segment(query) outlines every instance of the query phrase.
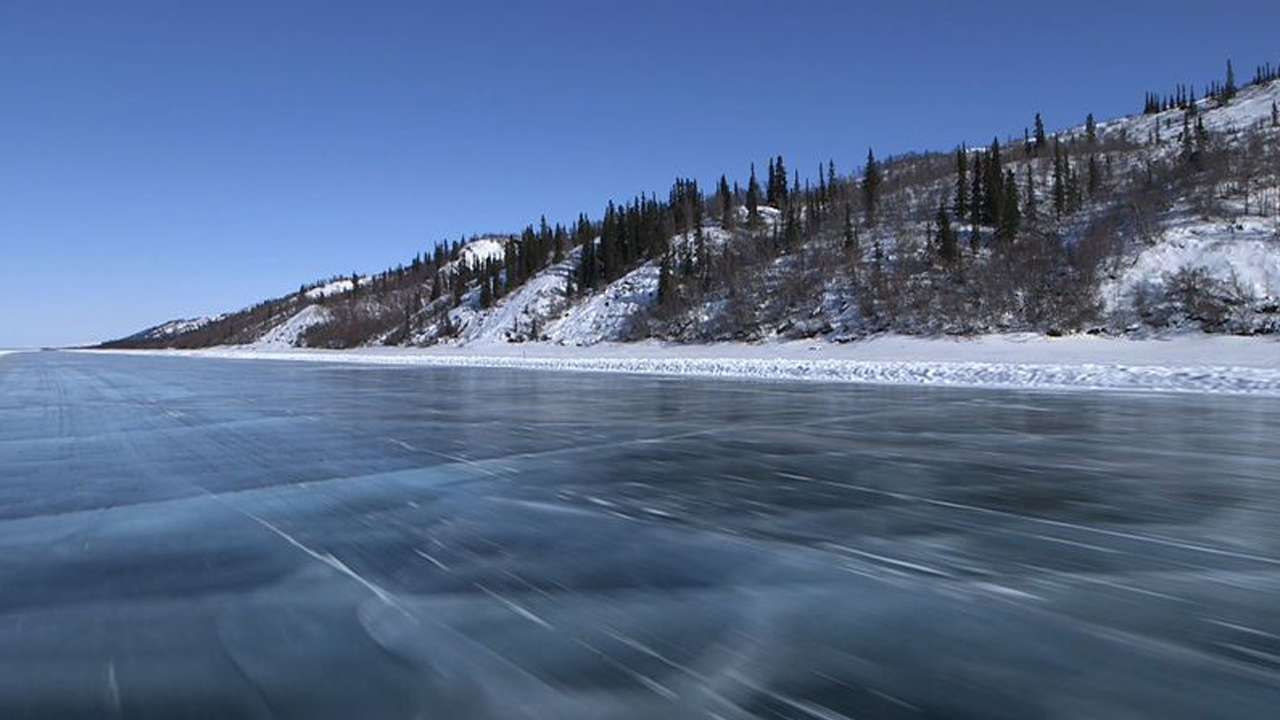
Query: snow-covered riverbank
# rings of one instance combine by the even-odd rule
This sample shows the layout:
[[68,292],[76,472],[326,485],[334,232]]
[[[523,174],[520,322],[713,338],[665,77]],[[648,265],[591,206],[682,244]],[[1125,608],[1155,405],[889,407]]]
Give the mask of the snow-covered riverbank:
[[410,366],[507,368],[541,370],[606,372],[909,385],[1086,389],[1280,395],[1280,343],[1276,339],[1188,335],[1165,339],[1136,340],[1088,337],[1052,338],[1011,334],[966,340],[913,338],[892,336],[839,345],[819,342],[757,344],[668,345],[655,343],[605,344],[583,347],[536,344],[478,344],[424,348],[365,348],[342,351],[302,350],[266,350],[232,347],[193,351],[150,351],[157,355]]

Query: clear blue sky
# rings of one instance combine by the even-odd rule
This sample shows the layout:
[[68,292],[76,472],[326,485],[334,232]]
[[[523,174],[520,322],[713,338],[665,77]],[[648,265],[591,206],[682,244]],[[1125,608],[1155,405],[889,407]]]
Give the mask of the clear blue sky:
[[1256,63],[1280,60],[1280,3],[1270,2],[795,2],[715,1],[579,2],[341,2],[0,0],[0,346],[76,343],[118,336],[167,319],[230,310],[335,273],[374,271],[407,259],[440,239],[484,231],[517,229],[542,214],[565,222],[585,210],[596,216],[607,199],[666,189],[676,174],[712,181],[723,171],[742,179],[749,164],[779,152],[803,172],[832,157],[843,172],[857,165],[871,144],[882,155],[1018,133],[1041,110],[1051,128],[1080,122],[1086,111],[1104,117],[1138,110],[1145,90],[1218,78],[1229,56],[1245,80]]

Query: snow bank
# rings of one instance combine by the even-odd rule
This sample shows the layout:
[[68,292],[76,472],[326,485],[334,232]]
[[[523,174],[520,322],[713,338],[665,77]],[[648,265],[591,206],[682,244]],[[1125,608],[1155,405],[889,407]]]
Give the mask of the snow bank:
[[1073,389],[1244,394],[1280,397],[1280,341],[1264,338],[1181,336],[1165,340],[1133,340],[1086,337],[1051,338],[1021,335],[962,340],[891,337],[842,345],[803,342],[759,345],[735,344],[680,346],[654,343],[601,345],[577,347],[542,344],[494,345],[478,349],[464,347],[362,349],[353,351],[222,349],[198,351],[128,351],[184,357],[300,361],[422,367],[465,367],[697,376],[706,377],[898,385],[1010,388],[1061,390]]

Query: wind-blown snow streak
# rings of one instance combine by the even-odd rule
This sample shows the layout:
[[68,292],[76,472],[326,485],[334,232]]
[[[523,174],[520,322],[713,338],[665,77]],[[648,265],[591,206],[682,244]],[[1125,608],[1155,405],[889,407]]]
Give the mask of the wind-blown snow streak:
[[297,350],[281,352],[229,348],[197,351],[130,351],[186,357],[350,363],[389,366],[492,368],[586,372],[617,372],[635,374],[870,384],[1041,389],[1182,392],[1280,396],[1280,367],[1220,364],[1208,365],[1141,364],[1124,362],[1017,362],[914,360],[806,359],[769,357],[681,357],[679,347],[670,347],[666,353],[647,356],[591,356],[588,349],[566,349],[554,356],[526,357],[511,355],[438,353],[428,349],[408,352],[316,351]]

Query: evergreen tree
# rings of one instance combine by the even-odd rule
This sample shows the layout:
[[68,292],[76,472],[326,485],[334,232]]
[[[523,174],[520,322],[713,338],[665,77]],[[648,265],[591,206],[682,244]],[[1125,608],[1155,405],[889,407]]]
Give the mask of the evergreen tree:
[[719,204],[721,204],[721,227],[725,229],[732,229],[735,218],[733,218],[733,193],[728,186],[728,181],[721,175],[721,186],[719,186]]
[[716,197],[719,207],[719,212],[722,228],[727,229],[733,227],[733,196],[728,187],[728,180],[721,175],[721,181],[716,189]]
[[1195,130],[1195,142],[1194,140],[1196,164],[1198,168],[1203,167],[1203,161],[1208,152],[1210,143],[1210,137],[1206,128],[1203,123],[1203,119],[1197,119]]
[[1066,209],[1066,182],[1064,166],[1065,160],[1060,142],[1055,137],[1054,152],[1054,164],[1052,182],[1052,192],[1055,217],[1061,218]]
[[788,177],[783,158],[780,154],[772,164],[773,170],[769,183],[768,194],[768,204],[779,208],[787,202],[788,190]]
[[568,235],[564,225],[557,224],[555,235],[555,239],[554,262],[558,263],[563,261],[567,250],[568,240]]
[[1025,173],[1026,179],[1026,192],[1024,204],[1025,210],[1025,214],[1029,224],[1034,225],[1038,223],[1038,200],[1036,194],[1034,175],[1031,165],[1027,164]]
[[659,269],[659,277],[657,295],[659,304],[665,304],[670,301],[672,288],[671,265],[671,254],[669,251],[663,254]]
[[1089,198],[1095,198],[1099,193],[1101,186],[1101,172],[1095,155],[1090,155],[1087,168],[1087,190]]
[[862,186],[864,202],[865,223],[869,227],[874,227],[878,219],[878,206],[880,197],[882,177],[880,168],[873,151],[869,148]]
[[946,263],[953,262],[959,258],[959,247],[956,235],[951,225],[951,218],[946,209],[946,203],[940,203],[936,219],[937,227],[938,250],[941,260]]
[[1229,59],[1227,62],[1226,81],[1222,91],[1221,98],[1223,103],[1229,102],[1236,96],[1237,92],[1236,81],[1232,63]]
[[982,210],[985,204],[984,200],[985,190],[983,181],[985,176],[984,168],[986,161],[983,154],[977,153],[973,157],[974,162],[971,174],[970,201],[969,208],[971,216],[970,222],[975,229],[983,223]]
[[1040,113],[1036,113],[1034,123],[1035,133],[1034,146],[1037,152],[1046,147],[1047,141],[1043,120]]
[[1280,128],[1280,108],[1278,108],[1276,101],[1272,101],[1271,108],[1271,123],[1273,128]]
[[997,238],[1005,243],[1012,243],[1016,238],[1021,220],[1019,205],[1019,193],[1013,170],[1007,170],[1003,182],[1003,198],[999,208],[1001,213],[998,224]]
[[844,207],[844,220],[842,236],[845,249],[856,256],[859,250],[857,230],[854,224],[853,219],[852,206],[847,202]]
[[953,205],[954,211],[957,217],[962,219],[968,217],[968,162],[967,151],[963,145],[957,151],[956,159],[957,173],[957,180],[955,190],[955,197]]
[[983,183],[985,191],[982,212],[984,223],[991,226],[998,225],[1002,216],[1001,206],[1004,201],[1006,194],[1003,187],[1004,179],[1000,144],[997,137],[992,143],[985,159],[983,169],[984,178]]
[[765,199],[766,203],[771,206],[777,206],[775,193],[777,188],[775,168],[773,158],[770,156],[767,174],[766,192]]
[[1086,141],[1090,144],[1096,144],[1097,140],[1097,130],[1095,118],[1092,113],[1088,113],[1086,120]]
[[1066,209],[1068,213],[1075,212],[1082,208],[1083,191],[1079,180],[1079,176],[1075,166],[1072,165],[1068,159],[1065,163],[1067,187],[1066,190]]
[[748,214],[748,226],[753,229],[757,228],[760,222],[759,205],[759,200],[760,190],[755,171],[754,164],[752,164],[750,178],[746,198],[746,203]]

